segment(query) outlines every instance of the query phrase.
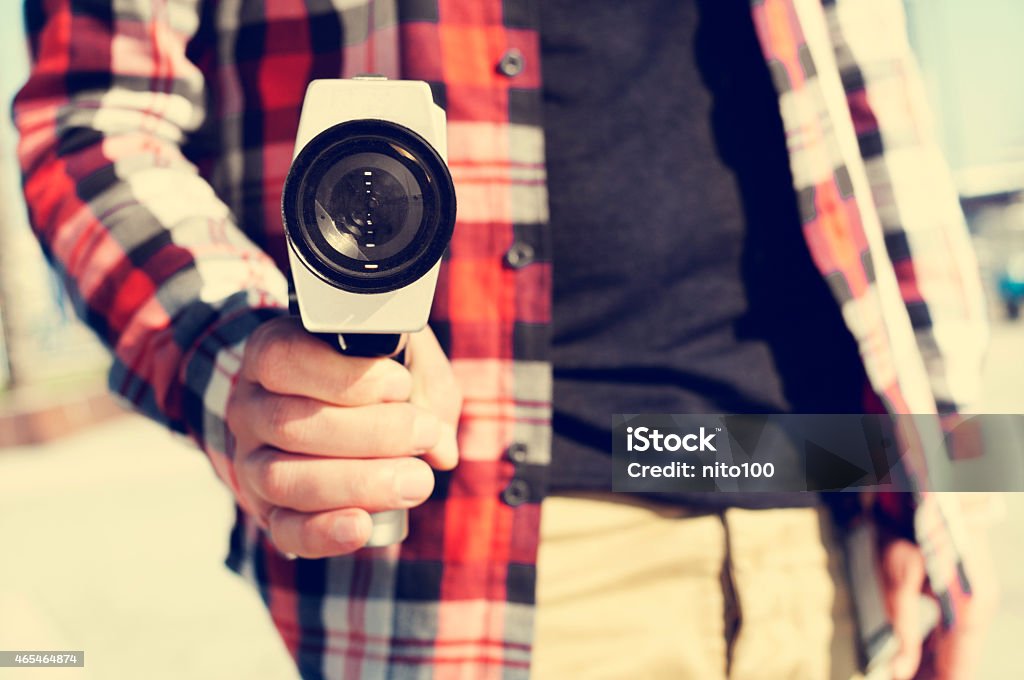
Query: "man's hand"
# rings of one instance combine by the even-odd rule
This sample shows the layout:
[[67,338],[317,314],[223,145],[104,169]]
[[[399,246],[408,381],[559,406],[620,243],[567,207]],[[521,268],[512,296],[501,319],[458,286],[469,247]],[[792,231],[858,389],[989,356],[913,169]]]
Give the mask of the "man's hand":
[[919,547],[903,539],[889,541],[882,549],[882,569],[888,611],[901,647],[892,663],[893,680],[908,680],[915,677],[943,680],[967,680],[977,675],[985,635],[997,604],[997,582],[986,528],[972,533],[972,541],[965,559],[973,594],[952,631],[935,630],[934,654],[922,669],[922,634],[920,616],[920,599],[926,579],[924,559]]
[[227,421],[236,441],[234,460],[240,504],[255,517],[281,551],[312,558],[345,554],[363,547],[371,532],[370,512],[413,507],[425,501],[433,490],[434,478],[431,468],[450,469],[457,463],[455,432],[462,399],[447,359],[429,328],[410,336],[406,350],[408,369],[391,359],[346,357],[304,331],[295,319],[276,319],[258,327],[247,343],[240,376],[228,404]]

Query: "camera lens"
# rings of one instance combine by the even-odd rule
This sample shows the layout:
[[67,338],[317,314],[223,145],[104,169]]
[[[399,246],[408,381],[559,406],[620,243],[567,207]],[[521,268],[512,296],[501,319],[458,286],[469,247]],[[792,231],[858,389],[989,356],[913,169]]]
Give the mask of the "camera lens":
[[450,174],[437,152],[417,134],[401,126],[380,120],[362,120],[339,124],[322,132],[303,148],[294,161],[285,183],[282,205],[285,229],[297,255],[309,269],[333,286],[356,292],[384,292],[405,286],[425,274],[440,259],[450,239],[455,219],[455,196]]
[[390,157],[374,153],[361,153],[341,159],[324,174],[317,187],[315,202],[317,224],[322,235],[333,248],[348,258],[369,262],[386,260],[410,245],[420,231],[423,220],[423,192],[413,174],[399,162]]

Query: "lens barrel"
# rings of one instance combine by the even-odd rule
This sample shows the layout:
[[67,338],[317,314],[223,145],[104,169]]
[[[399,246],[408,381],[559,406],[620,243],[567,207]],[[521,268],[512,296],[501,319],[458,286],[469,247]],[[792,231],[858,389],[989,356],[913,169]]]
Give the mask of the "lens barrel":
[[338,124],[319,133],[296,156],[285,182],[281,205],[285,229],[296,254],[307,268],[332,286],[356,293],[382,293],[402,288],[426,274],[441,257],[450,240],[454,228],[456,204],[454,188],[449,171],[437,151],[418,134],[403,126],[383,120],[358,120]]

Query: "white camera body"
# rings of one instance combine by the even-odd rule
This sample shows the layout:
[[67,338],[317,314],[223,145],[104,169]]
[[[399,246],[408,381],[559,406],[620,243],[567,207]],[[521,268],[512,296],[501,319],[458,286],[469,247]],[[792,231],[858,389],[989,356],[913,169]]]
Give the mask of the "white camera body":
[[[311,81],[303,101],[293,160],[320,133],[338,124],[362,120],[387,121],[407,128],[422,137],[447,163],[446,119],[444,111],[434,103],[429,86],[423,81],[388,80],[378,76],[366,76],[353,79],[327,79]],[[336,287],[311,271],[296,251],[295,244],[289,236],[289,258],[295,293],[302,323],[309,332],[320,333],[402,333],[420,331],[427,323],[440,267],[440,259],[423,275],[399,289],[380,293],[353,292]]]

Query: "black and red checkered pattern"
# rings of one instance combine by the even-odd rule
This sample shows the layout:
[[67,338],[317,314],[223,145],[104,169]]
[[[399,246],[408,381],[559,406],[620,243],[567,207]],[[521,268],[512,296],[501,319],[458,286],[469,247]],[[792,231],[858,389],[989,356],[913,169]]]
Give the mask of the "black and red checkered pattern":
[[[34,227],[84,317],[115,353],[110,386],[143,412],[196,439],[225,483],[236,486],[223,416],[246,337],[257,324],[286,310],[285,247],[279,203],[307,82],[371,72],[428,82],[448,116],[449,159],[461,207],[455,235],[443,266],[431,323],[447,351],[467,399],[458,434],[463,460],[453,473],[441,475],[433,498],[411,514],[411,536],[404,544],[329,560],[285,560],[240,511],[228,563],[256,583],[305,678],[524,678],[529,670],[535,555],[550,443],[551,376],[547,356],[551,290],[536,7],[523,0],[28,0],[27,15],[33,59],[30,79],[14,102],[24,185]],[[859,345],[874,391],[891,412],[954,413],[975,399],[985,326],[979,282],[952,185],[920,115],[922,98],[895,0],[751,0],[755,25],[778,90],[807,242]],[[918,537],[929,559],[929,577],[951,625],[965,588],[957,554],[956,508],[928,493],[928,461],[923,456],[907,465],[920,493],[879,502],[894,513],[913,511]],[[510,264],[505,255],[514,244],[531,246],[533,261]],[[506,67],[511,48],[518,50],[517,68]]]

